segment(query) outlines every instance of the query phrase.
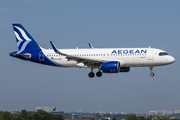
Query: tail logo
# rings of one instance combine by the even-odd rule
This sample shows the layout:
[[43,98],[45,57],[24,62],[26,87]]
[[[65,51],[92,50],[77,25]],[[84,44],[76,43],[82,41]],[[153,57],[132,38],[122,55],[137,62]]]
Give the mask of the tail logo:
[[25,49],[27,45],[31,40],[26,34],[20,27],[15,26],[13,27],[17,29],[14,29],[14,32],[17,40],[17,44],[19,49],[19,52],[17,53],[21,53],[21,52],[25,50],[23,49]]

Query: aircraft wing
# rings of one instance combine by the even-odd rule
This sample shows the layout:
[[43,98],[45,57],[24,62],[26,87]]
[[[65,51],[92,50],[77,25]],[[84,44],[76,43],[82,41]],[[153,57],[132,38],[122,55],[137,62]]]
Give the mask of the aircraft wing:
[[84,65],[89,66],[100,66],[102,62],[108,62],[105,60],[94,59],[92,58],[81,57],[70,55],[69,55],[65,53],[60,52],[57,48],[53,43],[51,40],[50,42],[53,48],[54,52],[56,52],[56,53],[61,55],[66,56],[66,57],[68,60],[68,61],[72,60],[77,62],[78,63],[84,63]]

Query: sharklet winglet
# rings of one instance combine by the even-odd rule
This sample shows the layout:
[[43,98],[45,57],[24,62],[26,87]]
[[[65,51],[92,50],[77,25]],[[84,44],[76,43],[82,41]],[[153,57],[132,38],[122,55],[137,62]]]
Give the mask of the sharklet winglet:
[[94,49],[94,48],[91,43],[88,43],[89,47],[93,49]]
[[62,55],[67,56],[66,54],[60,52],[51,40],[50,42],[55,53]]

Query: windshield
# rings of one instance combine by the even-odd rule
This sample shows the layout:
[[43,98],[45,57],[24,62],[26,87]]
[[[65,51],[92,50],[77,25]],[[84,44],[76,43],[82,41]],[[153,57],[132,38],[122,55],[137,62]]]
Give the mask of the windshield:
[[160,56],[168,55],[168,53],[164,52],[160,52],[159,55]]

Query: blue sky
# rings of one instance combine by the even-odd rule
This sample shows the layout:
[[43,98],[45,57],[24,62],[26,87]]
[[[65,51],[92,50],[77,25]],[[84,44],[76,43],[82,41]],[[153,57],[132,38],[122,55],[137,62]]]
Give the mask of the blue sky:
[[[79,0],[76,1],[72,0],[67,1],[63,0],[47,1],[49,0],[1,0],[0,5],[0,38],[1,42],[0,47],[1,59],[0,66],[0,110],[7,111],[20,110],[24,109],[29,110],[34,110],[38,106],[54,106],[60,111],[70,112],[82,109],[92,112],[97,112],[106,108],[113,112],[142,113],[151,110],[176,110],[180,109],[180,103],[179,88],[180,82],[179,69],[180,61],[179,63],[180,27],[180,1],[176,0],[172,1],[165,0],[151,1],[145,1],[141,0],[135,1],[131,0],[127,1],[116,0],[112,1],[104,0],[93,0],[89,1]],[[67,68],[59,68],[41,65],[9,57],[7,53],[18,50],[12,26],[12,23],[20,23],[24,26],[37,42],[41,46],[45,48],[51,48],[49,41],[53,41],[58,48],[87,48],[90,41],[95,48],[145,47],[149,46],[165,50],[176,59],[175,63],[167,66],[157,67],[154,68],[155,77],[150,77],[150,68],[131,68],[130,73],[105,74],[100,78],[95,77],[91,79],[87,76],[91,69]]]

